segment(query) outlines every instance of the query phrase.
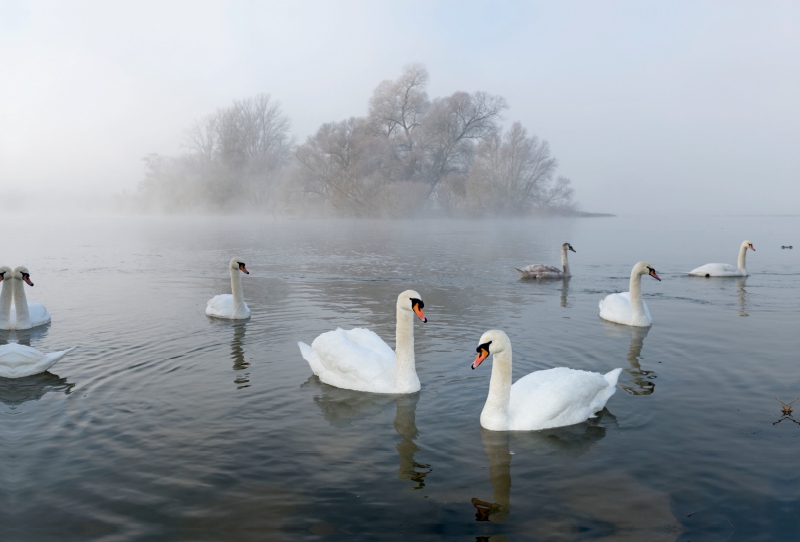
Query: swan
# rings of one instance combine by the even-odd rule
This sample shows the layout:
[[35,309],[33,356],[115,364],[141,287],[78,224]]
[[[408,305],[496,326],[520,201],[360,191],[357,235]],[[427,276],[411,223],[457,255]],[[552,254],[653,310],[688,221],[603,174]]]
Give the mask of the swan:
[[340,388],[377,393],[405,394],[420,391],[420,383],[415,368],[413,325],[413,314],[424,322],[428,322],[423,311],[424,303],[417,291],[407,290],[398,295],[396,306],[396,353],[376,334],[364,328],[355,328],[351,330],[338,329],[319,335],[310,346],[302,342],[298,342],[301,354],[308,362],[312,371],[322,382]]
[[240,258],[233,258],[229,264],[232,294],[225,294],[217,295],[207,302],[206,315],[217,318],[236,319],[245,319],[249,318],[251,313],[249,308],[244,300],[243,293],[239,271],[249,274],[245,264]]
[[7,378],[19,378],[33,375],[45,372],[68,353],[78,347],[74,346],[66,350],[45,354],[34,348],[16,343],[9,343],[4,345],[0,345],[0,377]]
[[608,399],[615,393],[617,380],[622,369],[617,368],[604,375],[597,373],[561,367],[529,373],[512,385],[512,350],[509,338],[502,330],[491,330],[482,335],[477,350],[478,355],[470,367],[477,368],[490,354],[494,355],[488,396],[480,418],[481,427],[494,431],[531,431],[571,425],[584,422],[603,409]]
[[[3,287],[0,293],[0,329],[29,329],[51,323],[51,317],[46,308],[40,303],[27,301],[23,281],[33,288],[34,284],[30,279],[30,273],[26,266],[19,266],[12,271],[5,266],[0,269],[3,273]],[[13,307],[11,304],[13,299]]]
[[561,261],[563,270],[550,266],[539,264],[534,264],[521,268],[514,268],[520,273],[522,278],[535,279],[564,278],[571,276],[568,261],[568,250],[576,252],[570,243],[563,243],[561,249]]
[[652,325],[652,320],[648,308],[641,295],[641,276],[647,274],[659,281],[661,280],[652,266],[645,262],[638,262],[633,268],[631,272],[629,292],[610,294],[599,302],[600,317],[606,320],[626,325],[644,327]]
[[689,276],[712,277],[739,277],[748,275],[745,265],[746,255],[748,248],[754,251],[753,243],[745,239],[740,246],[737,268],[729,264],[717,263],[710,263],[697,268],[689,272]]

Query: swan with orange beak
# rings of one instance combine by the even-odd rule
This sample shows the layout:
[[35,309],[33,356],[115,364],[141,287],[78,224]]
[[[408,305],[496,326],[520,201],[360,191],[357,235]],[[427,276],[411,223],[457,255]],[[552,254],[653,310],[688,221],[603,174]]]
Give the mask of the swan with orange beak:
[[396,348],[394,352],[376,333],[364,328],[345,330],[340,328],[319,335],[310,346],[302,342],[298,342],[301,353],[313,372],[324,383],[340,388],[368,392],[398,394],[414,393],[420,390],[420,384],[415,368],[413,319],[415,315],[423,323],[428,321],[423,311],[424,303],[420,294],[412,290],[406,290],[398,296],[396,306]]
[[6,280],[10,280],[13,298],[13,306],[10,310],[8,319],[11,325],[10,329],[29,329],[51,323],[51,317],[45,306],[37,302],[29,302],[27,299],[24,284],[32,287],[35,285],[31,279],[31,274],[27,267],[23,266],[19,266],[13,270],[10,276],[6,275]]
[[478,367],[492,354],[493,358],[488,397],[480,417],[480,426],[493,431],[531,431],[571,425],[583,422],[595,416],[597,412],[603,409],[608,399],[615,393],[617,380],[622,369],[618,368],[604,374],[561,367],[529,373],[512,384],[512,351],[510,339],[502,330],[490,330],[483,334],[476,349],[477,355],[471,366],[473,370]]

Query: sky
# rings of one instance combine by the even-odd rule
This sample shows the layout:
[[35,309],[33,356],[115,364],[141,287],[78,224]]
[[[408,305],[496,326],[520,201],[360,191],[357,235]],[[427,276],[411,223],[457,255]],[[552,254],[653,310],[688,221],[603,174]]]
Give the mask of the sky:
[[293,135],[301,143],[323,123],[366,114],[370,95],[380,81],[398,77],[404,64],[420,62],[428,66],[430,97],[480,90],[504,96],[510,105],[503,122],[519,121],[532,133],[548,141],[560,164],[559,173],[572,179],[582,210],[632,215],[800,214],[800,2],[689,1],[679,2],[352,0],[318,1],[44,1],[0,0],[0,191],[7,201],[87,199],[135,188],[143,174],[142,157],[150,153],[180,154],[185,130],[196,120],[237,99],[268,92],[291,118]]

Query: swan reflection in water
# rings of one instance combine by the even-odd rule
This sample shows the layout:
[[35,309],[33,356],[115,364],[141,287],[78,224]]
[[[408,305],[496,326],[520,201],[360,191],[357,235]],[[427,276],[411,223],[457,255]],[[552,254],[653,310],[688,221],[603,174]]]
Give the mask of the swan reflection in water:
[[607,427],[617,427],[617,420],[607,409],[603,409],[593,418],[583,423],[538,431],[492,431],[481,427],[481,437],[489,462],[489,477],[493,490],[493,495],[491,503],[473,497],[472,503],[476,511],[476,521],[483,522],[506,523],[510,512],[511,468],[511,443],[515,449],[536,454],[556,454],[562,457],[577,458],[588,452],[595,443],[605,437]]
[[[40,400],[47,392],[54,391],[70,394],[75,385],[74,383],[69,383],[66,378],[62,378],[50,372],[46,372],[34,375],[15,379],[0,378],[0,401],[14,409],[25,402]],[[31,336],[38,339],[46,335],[48,330],[0,330],[0,345],[16,342],[26,346],[31,346]]]
[[571,306],[568,300],[569,288],[569,282],[572,277],[566,277],[562,279],[562,284],[560,300],[560,306],[563,308],[570,308]]
[[746,296],[747,292],[745,288],[747,277],[743,277],[738,280],[737,288],[738,300],[738,315],[741,317],[746,317],[750,315],[746,311]]
[[0,330],[0,345],[8,344],[11,342],[15,342],[25,346],[31,346],[31,340],[33,339],[37,341],[43,340],[49,332],[50,324],[45,325],[34,328],[22,330]]
[[628,384],[619,384],[622,389],[633,395],[649,395],[654,392],[656,375],[653,371],[642,369],[640,362],[644,340],[650,331],[651,327],[637,327],[620,325],[609,322],[603,322],[607,335],[620,338],[630,335],[630,344],[628,353],[626,358],[630,367],[623,370],[631,377]]
[[[39,400],[47,393],[52,391],[70,394],[75,385],[49,371],[35,375],[14,379],[0,378],[0,401],[14,409],[26,402]],[[50,324],[36,328],[25,330],[0,330],[0,345],[16,342],[25,346],[31,346],[31,338],[38,340],[46,337]]]
[[234,381],[238,389],[250,387],[250,372],[243,372],[248,370],[250,364],[245,358],[245,351],[243,347],[247,324],[247,320],[225,320],[209,318],[210,325],[229,327],[233,329],[233,336],[230,343],[231,358],[233,370],[236,374]]
[[320,409],[325,420],[333,427],[348,427],[355,421],[369,418],[381,413],[393,402],[396,406],[396,414],[394,422],[394,428],[402,440],[396,447],[399,457],[398,479],[416,483],[411,490],[417,490],[425,487],[425,478],[432,470],[431,465],[415,462],[414,455],[420,448],[414,443],[418,436],[418,431],[415,421],[415,411],[420,396],[419,392],[411,394],[397,395],[368,393],[333,387],[319,381],[318,377],[312,375],[301,387],[315,388],[322,393],[314,396],[314,402]]

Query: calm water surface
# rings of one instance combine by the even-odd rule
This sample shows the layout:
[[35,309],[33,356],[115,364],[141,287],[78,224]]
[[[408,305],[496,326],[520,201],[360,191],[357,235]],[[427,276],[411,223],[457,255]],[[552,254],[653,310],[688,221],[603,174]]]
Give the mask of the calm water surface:
[[[267,219],[55,219],[25,224],[3,240],[0,264],[29,266],[35,285],[27,295],[49,307],[53,324],[28,334],[0,335],[0,343],[16,339],[46,351],[80,345],[48,373],[15,381],[0,379],[0,540],[495,540],[711,541],[800,539],[800,423],[782,415],[775,395],[787,402],[800,394],[800,266],[799,217],[692,218],[626,217],[621,218],[508,221],[278,221]],[[623,366],[618,390],[600,416],[589,423],[545,432],[510,434],[481,431],[479,422],[492,368],[469,369],[480,334],[494,328],[506,330],[514,345],[514,377],[560,365],[601,372]],[[393,345],[395,296],[409,287],[423,294],[428,324],[415,323],[417,367],[423,391],[411,396],[381,396],[334,389],[316,381],[295,345],[336,327],[368,326]],[[598,318],[598,301],[608,293],[627,290],[630,267],[640,259],[652,263],[664,282],[643,277],[643,290],[655,323],[648,331],[605,323]],[[227,261],[241,256],[252,273],[242,279],[252,318],[245,322],[214,321],[203,314],[207,299],[230,290]],[[706,262],[736,263],[737,249],[744,238],[754,241],[746,279],[698,279],[683,273]],[[521,282],[513,266],[559,262],[560,244],[573,243],[571,281]]]

